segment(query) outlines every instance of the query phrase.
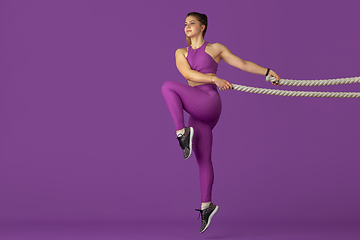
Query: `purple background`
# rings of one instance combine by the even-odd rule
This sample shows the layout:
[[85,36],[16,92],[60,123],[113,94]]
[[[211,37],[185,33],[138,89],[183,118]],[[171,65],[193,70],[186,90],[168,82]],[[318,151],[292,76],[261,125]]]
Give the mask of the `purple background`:
[[[358,28],[360,19],[358,1],[264,1],[125,1],[99,1],[71,0],[53,1],[43,0],[25,1],[1,0],[0,8],[0,222],[109,222],[192,221],[197,224],[195,208],[200,206],[198,167],[194,156],[184,161],[174,133],[174,125],[160,91],[162,83],[168,80],[186,82],[176,68],[174,56],[175,49],[186,46],[183,28],[186,13],[193,11],[205,12],[210,20],[205,41],[223,43],[237,56],[275,70],[282,78],[299,79],[321,79],[359,76],[360,49]],[[215,171],[213,201],[221,207],[216,221],[221,222],[360,222],[359,99],[333,99],[297,98],[261,95],[232,91],[220,92],[223,103],[222,117],[214,130],[213,160]],[[246,73],[221,62],[217,75],[231,82],[256,87],[277,88],[266,82],[263,76]],[[282,86],[280,89],[320,91],[360,91],[359,84],[341,86],[299,88]]]

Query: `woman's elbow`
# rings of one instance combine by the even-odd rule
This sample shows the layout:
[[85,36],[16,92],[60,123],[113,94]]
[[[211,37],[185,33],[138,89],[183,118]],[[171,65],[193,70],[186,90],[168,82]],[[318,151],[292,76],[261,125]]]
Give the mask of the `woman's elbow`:
[[190,80],[192,80],[194,78],[194,74],[190,71],[188,72],[186,72],[181,75],[183,75],[185,79]]
[[194,75],[190,73],[191,74],[188,74],[184,76],[186,78],[184,79],[190,80],[190,81],[194,79]]
[[242,59],[242,63],[239,65],[239,69],[241,69],[243,71],[247,71],[249,65],[249,61],[243,60]]

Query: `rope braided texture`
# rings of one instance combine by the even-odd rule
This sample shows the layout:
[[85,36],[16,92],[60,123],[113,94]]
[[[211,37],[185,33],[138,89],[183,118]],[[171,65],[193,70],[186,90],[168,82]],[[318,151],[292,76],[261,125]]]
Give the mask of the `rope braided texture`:
[[[355,83],[359,83],[360,81],[360,77],[353,77],[351,78],[340,78],[336,79],[318,80],[300,80],[284,79],[280,79],[280,83],[281,85],[292,86],[318,86],[333,85],[348,84]],[[273,82],[277,79],[276,78],[269,75],[266,77],[266,81],[270,81]]]
[[281,90],[273,89],[259,88],[244,86],[242,85],[232,84],[234,90],[242,91],[246,92],[262,94],[275,95],[283,96],[300,97],[318,97],[339,98],[360,98],[360,92],[322,92],[300,91],[295,91]]
[[[316,97],[339,98],[360,98],[360,92],[323,92],[301,91],[294,91],[271,89],[250,87],[236,84],[232,84],[234,90],[242,91],[246,92],[262,94],[275,95],[283,96],[300,97]],[[290,86],[316,86],[335,85],[356,83],[360,82],[360,77],[355,77],[351,78],[345,78],[322,80],[300,80],[280,79],[280,84]],[[272,82],[276,81],[276,78],[269,75],[266,77],[266,81],[270,81]]]

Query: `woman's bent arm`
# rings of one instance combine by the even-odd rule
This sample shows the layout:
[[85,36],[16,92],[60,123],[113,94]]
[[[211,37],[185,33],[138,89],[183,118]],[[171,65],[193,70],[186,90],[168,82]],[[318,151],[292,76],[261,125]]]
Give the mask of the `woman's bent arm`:
[[195,82],[202,83],[215,84],[222,90],[228,90],[233,88],[233,86],[227,81],[216,76],[207,74],[204,74],[194,70],[192,70],[184,54],[184,49],[178,49],[175,54],[176,60],[176,65],[181,74],[188,80]]
[[176,65],[181,74],[188,80],[195,82],[204,83],[214,83],[214,79],[216,77],[211,75],[201,73],[197,71],[191,69],[190,65],[185,57],[182,49],[177,49],[175,53],[176,61]]

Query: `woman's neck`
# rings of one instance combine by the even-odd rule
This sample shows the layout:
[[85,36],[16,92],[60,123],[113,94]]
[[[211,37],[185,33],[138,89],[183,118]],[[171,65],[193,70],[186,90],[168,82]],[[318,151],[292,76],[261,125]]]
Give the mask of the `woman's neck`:
[[204,44],[205,41],[203,37],[201,36],[197,37],[191,38],[191,48],[196,49],[200,47]]

